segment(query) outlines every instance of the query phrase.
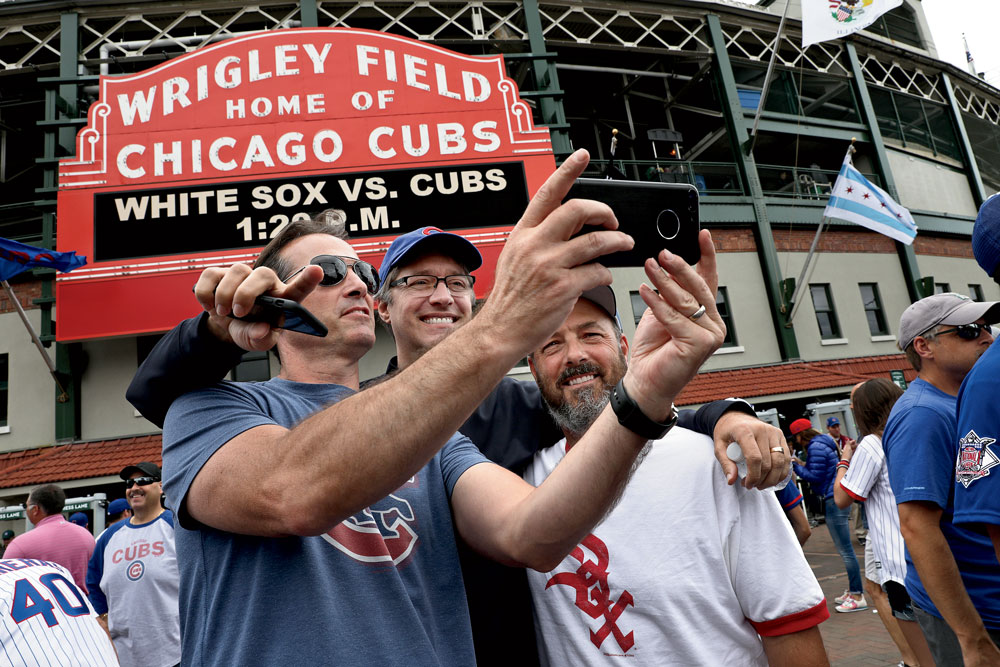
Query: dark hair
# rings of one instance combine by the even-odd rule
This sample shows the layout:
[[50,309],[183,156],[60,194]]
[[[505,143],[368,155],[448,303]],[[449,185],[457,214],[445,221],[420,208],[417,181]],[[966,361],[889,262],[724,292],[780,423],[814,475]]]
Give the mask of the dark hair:
[[795,435],[803,437],[807,442],[813,440],[811,439],[815,437],[820,434],[816,429],[812,428],[807,428]]
[[52,484],[46,484],[33,489],[28,496],[28,504],[34,504],[44,511],[47,516],[58,514],[62,511],[65,505],[66,497],[65,492],[59,486]]
[[285,280],[297,267],[291,267],[285,259],[280,255],[280,251],[293,241],[299,238],[314,234],[327,234],[339,239],[345,240],[349,238],[346,228],[346,214],[340,209],[327,209],[307,220],[296,220],[288,223],[281,232],[270,241],[261,252],[255,263],[255,268],[265,266],[272,269],[281,280]]
[[881,435],[884,429],[889,415],[893,406],[903,392],[896,384],[884,378],[876,378],[861,384],[854,392],[852,399],[853,410],[861,437],[871,434]]

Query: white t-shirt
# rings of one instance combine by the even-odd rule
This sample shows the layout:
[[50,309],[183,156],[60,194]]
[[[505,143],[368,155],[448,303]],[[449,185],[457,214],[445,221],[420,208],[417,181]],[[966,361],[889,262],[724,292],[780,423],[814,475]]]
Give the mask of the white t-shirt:
[[107,634],[97,621],[97,614],[67,569],[55,563],[31,559],[2,559],[0,566],[0,666],[57,665],[64,667],[92,667],[115,666],[119,664]]
[[850,466],[841,481],[841,486],[853,499],[864,502],[869,528],[869,538],[872,542],[874,556],[880,566],[881,580],[875,582],[881,584],[889,580],[904,584],[906,569],[904,540],[901,534],[896,500],[890,485],[885,454],[880,436],[868,435],[861,440],[850,462]]
[[[773,492],[730,487],[714,456],[711,438],[676,427],[662,440],[654,443],[626,489],[619,504],[559,566],[547,574],[528,570],[543,665],[767,665],[759,634],[782,635],[812,627],[829,617],[823,593]],[[537,487],[565,455],[564,441],[537,453],[523,477]]]

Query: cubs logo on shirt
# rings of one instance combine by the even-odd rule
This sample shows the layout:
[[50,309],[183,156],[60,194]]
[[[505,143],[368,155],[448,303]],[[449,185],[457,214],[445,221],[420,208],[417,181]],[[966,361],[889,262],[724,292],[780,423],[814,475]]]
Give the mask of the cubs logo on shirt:
[[996,442],[996,438],[980,437],[974,430],[970,430],[968,434],[959,441],[959,450],[956,465],[956,481],[962,484],[967,489],[971,483],[988,475],[991,468],[1000,464],[1000,458],[991,450],[990,445]]

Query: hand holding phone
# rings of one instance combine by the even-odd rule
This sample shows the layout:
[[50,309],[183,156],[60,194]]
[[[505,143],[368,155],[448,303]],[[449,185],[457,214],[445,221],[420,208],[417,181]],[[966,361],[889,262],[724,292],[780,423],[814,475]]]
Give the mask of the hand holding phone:
[[[609,267],[642,266],[647,258],[655,256],[664,248],[694,266],[701,256],[698,238],[700,229],[699,214],[699,197],[697,189],[691,184],[629,181],[579,178],[569,192],[566,199],[581,198],[596,200],[609,204],[619,223],[619,230],[631,235],[635,242],[631,250],[603,256],[599,260],[602,265]],[[580,233],[592,231],[585,227]]]
[[327,327],[321,322],[306,308],[294,300],[263,295],[255,298],[255,307],[246,315],[235,319],[254,322],[259,321],[267,322],[271,327],[284,329],[324,338],[328,332]]

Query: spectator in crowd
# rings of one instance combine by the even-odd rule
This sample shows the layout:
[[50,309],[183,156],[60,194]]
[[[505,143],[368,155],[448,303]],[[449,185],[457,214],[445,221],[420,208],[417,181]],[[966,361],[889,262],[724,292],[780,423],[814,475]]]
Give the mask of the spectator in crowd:
[[801,547],[810,538],[812,530],[803,508],[803,495],[793,477],[784,488],[776,491],[776,496],[788,519]]
[[0,653],[5,665],[77,667],[116,667],[120,664],[107,634],[100,624],[84,593],[73,582],[70,572],[59,564],[32,559],[4,559],[0,565]]
[[[528,572],[539,628],[539,650],[546,665],[607,665],[609,655],[630,658],[635,665],[700,664],[828,666],[818,624],[829,617],[823,593],[772,493],[729,485],[713,457],[708,438],[677,426],[661,431],[645,446],[642,461],[614,509],[553,570]],[[534,487],[542,484],[600,416],[606,405],[623,393],[628,344],[616,320],[615,296],[609,286],[585,291],[562,326],[527,358],[551,414],[567,438],[537,454],[523,476]],[[769,564],[751,574],[744,570],[745,559]]]
[[110,502],[107,509],[107,528],[119,522],[132,516],[132,511],[126,498],[119,498]]
[[68,520],[73,523],[85,529],[89,529],[89,520],[86,514],[82,512],[77,512],[69,516]]
[[864,597],[860,569],[851,539],[849,525],[849,510],[841,510],[833,500],[833,491],[836,466],[839,459],[837,444],[829,435],[818,433],[808,419],[801,418],[790,423],[790,431],[798,446],[806,448],[807,460],[794,459],[793,468],[797,475],[810,483],[815,491],[824,498],[824,517],[833,542],[845,565],[848,577],[848,588],[843,595],[835,599],[837,612],[859,611],[868,608]]
[[[955,506],[954,523],[989,533],[998,561],[1000,561],[1000,478],[1000,469],[993,469],[1000,460],[1000,412],[997,408],[996,399],[1000,394],[1000,346],[992,346],[975,365],[964,381],[957,397],[958,419],[958,452],[956,468],[957,474],[954,501]],[[1000,199],[995,194],[982,205],[973,230],[972,243],[974,254],[978,263],[994,281],[1000,284]]]
[[994,548],[986,532],[953,522],[958,447],[956,397],[965,377],[994,340],[987,324],[1000,320],[1000,304],[993,302],[978,303],[961,294],[942,292],[911,304],[901,315],[898,344],[919,374],[892,408],[883,437],[891,486],[895,495],[907,559],[905,588],[937,665],[1000,665],[1000,651],[995,643],[1000,641],[1000,573]]
[[120,472],[133,513],[129,519],[116,522],[101,534],[88,568],[87,579],[91,601],[114,644],[123,667],[169,667],[180,663],[181,653],[178,600],[179,577],[174,536],[173,513],[162,506],[161,468],[153,462],[141,462],[126,467]]
[[0,540],[2,540],[2,543],[0,543],[0,557],[2,557],[11,541],[15,538],[15,531],[8,529],[3,531],[2,536],[0,536]]
[[[865,505],[862,503],[855,503],[850,506],[851,515],[849,525],[853,525],[855,534],[860,544],[865,545],[867,536],[867,519],[865,513]],[[838,451],[842,453],[845,447],[855,444],[853,440],[841,432],[841,423],[838,417],[832,416],[826,420],[828,434],[834,439],[838,446]]]
[[33,529],[15,538],[5,550],[5,558],[24,558],[44,560],[60,564],[67,568],[73,576],[74,582],[87,593],[86,578],[87,564],[96,544],[94,538],[87,530],[67,521],[62,514],[66,497],[63,489],[52,483],[33,488],[28,497],[25,512],[29,521],[34,525]]
[[833,498],[840,508],[847,508],[855,501],[865,503],[871,524],[865,551],[865,590],[879,612],[879,617],[902,654],[904,664],[933,665],[933,659],[924,637],[918,625],[904,584],[906,568],[903,537],[900,531],[896,501],[890,485],[882,439],[886,421],[894,404],[903,392],[896,384],[882,377],[858,384],[851,393],[852,407],[862,440],[847,442],[838,466]]

